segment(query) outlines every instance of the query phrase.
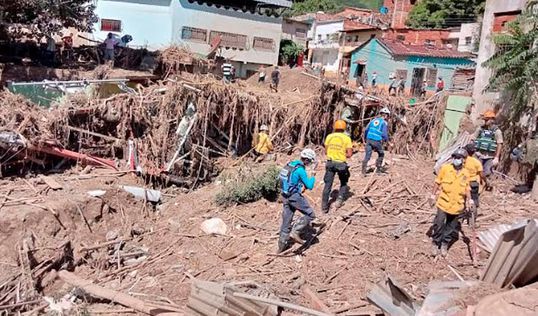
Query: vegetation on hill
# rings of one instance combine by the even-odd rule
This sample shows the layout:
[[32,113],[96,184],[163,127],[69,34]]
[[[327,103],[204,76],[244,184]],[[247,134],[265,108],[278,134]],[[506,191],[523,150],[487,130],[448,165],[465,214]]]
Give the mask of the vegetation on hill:
[[341,10],[343,7],[348,6],[361,8],[365,8],[377,11],[382,6],[383,0],[302,0],[298,1],[295,1],[292,6],[291,15],[299,15],[307,13],[311,13],[320,11],[327,12],[335,12]]
[[408,16],[407,25],[414,28],[437,28],[456,27],[464,23],[476,22],[478,16],[482,14],[484,10],[486,0],[421,0],[414,6]]

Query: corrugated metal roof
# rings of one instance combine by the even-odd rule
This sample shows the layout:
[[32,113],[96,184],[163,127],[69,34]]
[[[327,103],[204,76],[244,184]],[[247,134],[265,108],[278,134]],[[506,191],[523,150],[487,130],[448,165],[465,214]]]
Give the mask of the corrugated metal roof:
[[479,232],[478,235],[479,239],[483,245],[485,249],[491,253],[495,247],[496,243],[500,238],[502,234],[510,230],[518,228],[526,225],[528,220],[521,220],[511,224],[500,224],[496,226],[489,228],[488,230]]
[[292,1],[282,0],[256,0],[256,2],[264,3],[282,7],[290,8],[292,5]]
[[374,286],[367,295],[367,299],[382,310],[389,315],[413,316],[419,308],[412,298],[408,295],[400,284],[390,277],[387,277]]
[[425,299],[417,316],[445,316],[454,315],[461,311],[461,307],[454,303],[455,294],[457,294],[461,289],[470,287],[472,285],[476,284],[476,282],[449,281],[431,281],[428,287],[429,292]]
[[388,49],[393,55],[400,56],[412,56],[427,57],[450,58],[461,58],[466,59],[473,57],[473,55],[469,53],[443,48],[434,47],[430,47],[423,45],[410,45],[402,42],[383,39],[379,39],[377,40]]
[[538,278],[538,246],[538,222],[535,220],[529,220],[526,225],[509,230],[501,234],[489,259],[481,279],[483,281],[492,283],[502,287],[508,287],[513,285],[517,287],[524,286],[534,281]]

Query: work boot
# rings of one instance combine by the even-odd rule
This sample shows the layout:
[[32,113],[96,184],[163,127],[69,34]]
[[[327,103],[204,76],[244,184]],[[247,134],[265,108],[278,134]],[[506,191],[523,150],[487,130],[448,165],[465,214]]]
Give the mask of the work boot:
[[341,200],[340,198],[336,200],[334,204],[334,206],[335,210],[336,210],[343,206],[344,203],[342,199]]
[[440,255],[440,250],[438,245],[434,243],[432,245],[432,254],[435,258],[436,257]]
[[376,169],[376,173],[378,174],[382,174],[386,173],[386,168],[385,168],[381,166],[382,167],[377,167]]
[[305,241],[301,238],[298,232],[294,231],[293,230],[290,234],[290,238],[296,242],[300,244],[304,244]]
[[287,249],[287,243],[285,242],[283,242],[279,240],[278,243],[277,255],[278,254],[279,254],[283,252]]
[[441,255],[444,257],[446,257],[448,253],[448,245],[445,243],[444,242],[441,246],[440,252],[441,250]]

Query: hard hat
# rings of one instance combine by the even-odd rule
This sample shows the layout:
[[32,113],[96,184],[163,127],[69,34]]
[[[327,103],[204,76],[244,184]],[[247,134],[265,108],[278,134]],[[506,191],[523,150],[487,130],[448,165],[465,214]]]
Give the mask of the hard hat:
[[343,120],[339,120],[335,121],[335,122],[333,126],[334,130],[345,130],[346,128],[346,122]]
[[259,129],[261,131],[267,131],[269,130],[267,125],[263,124],[262,124]]
[[491,110],[489,110],[483,113],[483,117],[487,119],[494,119],[496,116],[495,112]]
[[466,150],[462,148],[459,148],[453,152],[452,155],[453,158],[466,158],[467,156],[468,155]]
[[380,113],[390,115],[390,110],[386,107],[385,107],[381,109],[380,112]]
[[309,148],[306,148],[302,150],[300,154],[301,158],[307,159],[311,161],[315,161],[316,159],[316,154],[313,150]]

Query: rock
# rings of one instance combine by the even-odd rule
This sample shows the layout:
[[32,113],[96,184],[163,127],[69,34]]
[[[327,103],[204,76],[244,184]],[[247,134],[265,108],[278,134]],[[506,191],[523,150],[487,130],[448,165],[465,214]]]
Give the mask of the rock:
[[111,241],[117,239],[119,236],[119,232],[117,231],[109,231],[108,233],[107,231],[106,237],[106,241]]
[[227,230],[227,226],[222,219],[218,218],[213,218],[206,220],[202,223],[200,227],[203,232],[207,234],[227,235],[226,234]]

